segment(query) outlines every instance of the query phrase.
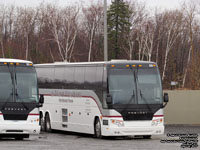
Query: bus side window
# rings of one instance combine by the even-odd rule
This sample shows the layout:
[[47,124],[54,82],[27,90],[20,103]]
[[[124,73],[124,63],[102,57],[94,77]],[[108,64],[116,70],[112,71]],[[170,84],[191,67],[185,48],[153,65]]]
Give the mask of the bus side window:
[[92,67],[88,66],[90,67],[86,67],[85,72],[85,88],[88,89],[93,89],[95,81],[96,67],[90,66]]
[[97,66],[96,69],[97,67],[96,72],[96,81],[95,85],[96,84],[95,88],[96,90],[96,94],[97,92],[99,99],[100,97],[101,102],[103,99],[103,66]]
[[64,79],[64,71],[65,71],[63,67],[58,67],[56,68],[55,69],[55,76],[54,80],[55,84],[55,87],[59,89],[63,89],[64,87],[64,81],[63,83]]
[[52,87],[54,83],[53,84],[54,78],[54,68],[52,67],[50,68],[37,68],[37,73],[39,78],[40,76],[39,81],[39,87],[41,88],[45,88],[43,87],[47,88],[51,88]]
[[77,89],[82,88],[83,89],[84,88],[85,76],[85,67],[75,67],[75,81],[74,79]]
[[73,85],[74,81],[74,75],[75,71],[74,73],[74,67],[68,67],[68,65],[65,69],[64,80],[64,84],[66,89],[69,89],[74,87],[74,83]]

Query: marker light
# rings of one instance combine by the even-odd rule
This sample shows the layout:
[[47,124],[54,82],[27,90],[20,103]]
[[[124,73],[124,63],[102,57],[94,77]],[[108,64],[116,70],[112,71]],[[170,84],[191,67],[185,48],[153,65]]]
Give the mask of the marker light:
[[149,67],[156,67],[156,64],[149,64]]
[[142,65],[137,65],[140,67],[142,67]]
[[132,67],[136,67],[136,65],[132,65]]
[[111,67],[115,67],[115,65],[111,65]]
[[130,67],[130,65],[126,65],[126,67]]
[[6,64],[8,63],[4,62],[5,65],[8,65]]
[[156,126],[162,123],[163,121],[163,119],[161,118],[159,119],[152,120],[152,126]]
[[20,63],[16,63],[17,67],[19,64]]
[[10,63],[10,65],[13,65],[15,63]]
[[30,63],[26,63],[26,66],[32,66],[34,65]]

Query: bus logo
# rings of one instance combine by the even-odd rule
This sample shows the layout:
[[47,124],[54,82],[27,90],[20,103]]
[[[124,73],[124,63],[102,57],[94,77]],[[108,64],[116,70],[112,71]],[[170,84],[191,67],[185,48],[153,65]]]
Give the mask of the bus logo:
[[135,115],[139,114],[142,115],[146,115],[148,113],[146,112],[128,112],[129,115]]

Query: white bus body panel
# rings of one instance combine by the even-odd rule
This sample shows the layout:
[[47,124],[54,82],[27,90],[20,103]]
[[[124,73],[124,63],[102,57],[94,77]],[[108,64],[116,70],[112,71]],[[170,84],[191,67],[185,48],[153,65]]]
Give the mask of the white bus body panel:
[[[38,108],[36,108],[32,111],[31,111],[27,118],[27,120],[4,120],[2,113],[0,116],[0,134],[38,134],[40,133],[39,116],[39,112]],[[14,132],[16,131],[23,131],[21,132]]]
[[[101,112],[94,98],[88,97],[82,97],[50,96],[45,96],[45,102],[42,108],[43,116],[47,113],[49,113],[51,122],[51,128],[53,129],[67,131],[78,132],[83,133],[94,134],[94,120],[96,116],[100,118],[102,134],[104,136],[123,136],[146,135],[159,135],[164,134],[163,114],[163,110],[161,109],[156,113],[151,121],[123,121],[122,117],[102,116]],[[124,126],[119,128],[116,124],[112,124],[112,120],[120,120],[124,122]],[[64,117],[62,110],[67,108],[67,114],[66,116],[68,121],[63,123],[62,117]],[[152,121],[156,120],[160,120],[161,118],[162,122],[157,125],[152,125]],[[108,125],[103,125],[103,120],[108,120]],[[108,110],[115,114],[120,114],[114,110]]]
[[[116,125],[112,124],[112,121],[110,120],[116,120],[116,118],[102,118],[104,119],[108,119],[109,124],[110,125],[106,126],[102,124],[102,135],[107,136],[129,136],[146,135],[159,135],[164,134],[164,126],[163,124],[155,126],[152,126],[152,121],[124,121],[124,125],[123,127],[119,127]],[[121,119],[117,118],[117,120],[119,120],[123,121],[122,117]],[[155,118],[158,119],[163,119],[163,117],[159,117],[161,118]]]
[[[44,103],[42,108],[43,116],[47,113],[49,113],[50,118],[51,122],[51,128],[54,129],[60,130],[77,132],[84,133],[94,134],[94,120],[95,116],[96,116],[100,117],[101,115],[100,109],[99,109],[97,104],[96,103],[91,97],[73,97],[45,96],[44,99],[45,99],[45,103]],[[67,114],[63,114],[63,110],[64,111],[67,110]],[[64,118],[67,118],[67,121],[63,121]]]

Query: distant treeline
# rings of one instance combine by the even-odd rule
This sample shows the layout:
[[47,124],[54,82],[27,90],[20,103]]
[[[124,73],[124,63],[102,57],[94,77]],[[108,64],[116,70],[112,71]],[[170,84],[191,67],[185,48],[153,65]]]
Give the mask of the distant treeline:
[[[31,60],[35,63],[44,63],[60,61],[76,62],[91,61],[103,61],[103,5],[100,1],[99,3],[93,3],[88,7],[73,6],[59,7],[48,4],[42,4],[38,7],[33,7],[29,8],[9,6],[0,6],[0,56],[7,58],[14,58]],[[117,57],[119,59],[144,60],[157,62],[159,67],[164,88],[170,88],[171,81],[178,82],[177,88],[200,89],[200,19],[199,5],[193,2],[182,4],[180,8],[175,10],[171,10],[159,11],[158,9],[150,10],[143,4],[131,0],[125,3],[129,10],[128,15],[129,28],[125,32],[121,32],[118,40],[120,51]],[[116,50],[112,45],[112,40],[110,37],[108,41],[109,45],[108,49],[110,55]],[[108,29],[109,35],[116,29]],[[108,9],[110,14],[112,4]],[[114,58],[110,56],[109,58]]]

